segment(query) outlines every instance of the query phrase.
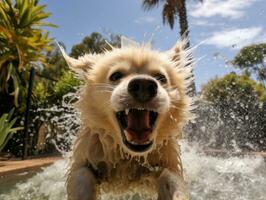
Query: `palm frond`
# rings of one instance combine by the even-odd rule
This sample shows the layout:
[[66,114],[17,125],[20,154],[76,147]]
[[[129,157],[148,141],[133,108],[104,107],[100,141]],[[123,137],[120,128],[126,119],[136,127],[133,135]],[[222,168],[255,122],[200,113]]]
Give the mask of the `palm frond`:
[[173,7],[169,4],[165,4],[163,8],[162,14],[163,20],[164,25],[165,23],[169,24],[170,28],[173,29],[174,25],[176,12],[174,8],[175,7]]
[[154,8],[154,7],[159,5],[159,1],[161,0],[143,0],[142,5],[143,9],[146,10],[150,10]]

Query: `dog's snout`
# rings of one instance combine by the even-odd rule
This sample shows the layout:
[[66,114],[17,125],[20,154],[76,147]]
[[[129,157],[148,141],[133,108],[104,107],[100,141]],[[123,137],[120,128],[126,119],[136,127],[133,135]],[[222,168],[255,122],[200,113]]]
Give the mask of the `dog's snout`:
[[150,101],[152,98],[156,96],[157,92],[158,85],[157,84],[154,80],[150,79],[140,78],[135,78],[131,80],[128,85],[128,91],[131,96],[136,100],[143,103],[146,102]]

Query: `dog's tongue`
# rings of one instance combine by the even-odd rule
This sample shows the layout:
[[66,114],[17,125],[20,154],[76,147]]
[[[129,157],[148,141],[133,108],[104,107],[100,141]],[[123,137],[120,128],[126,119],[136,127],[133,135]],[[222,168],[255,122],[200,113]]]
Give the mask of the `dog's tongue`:
[[138,131],[144,130],[149,128],[149,111],[145,110],[130,110],[127,117],[128,123],[128,128],[133,130]]
[[135,110],[130,110],[127,116],[127,123],[128,125],[126,129],[129,134],[131,135],[131,139],[136,142],[141,143],[146,141],[149,139],[149,135],[152,131],[149,125],[149,111],[145,110],[137,110],[133,109]]

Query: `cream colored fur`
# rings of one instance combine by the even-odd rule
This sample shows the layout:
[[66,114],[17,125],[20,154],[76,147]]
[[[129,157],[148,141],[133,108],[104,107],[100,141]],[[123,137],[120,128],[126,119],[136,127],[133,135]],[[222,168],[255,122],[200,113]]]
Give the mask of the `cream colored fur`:
[[[112,48],[112,50],[96,55],[91,54],[75,59],[68,56],[63,52],[64,56],[70,67],[84,79],[84,83],[79,94],[80,97],[76,105],[81,114],[81,128],[74,146],[70,169],[68,174],[67,185],[68,198],[72,200],[96,200],[100,187],[107,191],[111,191],[117,193],[126,192],[129,186],[137,186],[142,184],[153,190],[158,190],[158,200],[167,200],[188,199],[183,178],[183,171],[180,156],[180,150],[177,141],[182,137],[182,128],[190,116],[189,109],[190,103],[190,98],[186,95],[191,69],[188,65],[192,62],[189,50],[184,50],[185,41],[177,43],[171,50],[164,52],[158,52],[145,45],[136,45],[119,48]],[[152,136],[155,142],[151,149],[147,152],[138,154],[127,149],[122,141],[119,127],[115,117],[114,113],[125,107],[122,96],[120,99],[119,94],[127,95],[125,88],[129,80],[139,75],[152,77],[157,72],[163,73],[167,77],[168,81],[167,85],[162,85],[158,82],[159,86],[158,99],[151,102],[149,106],[158,110],[159,114],[156,125],[156,128]],[[107,78],[116,70],[122,70],[126,75],[119,84],[113,84]]]

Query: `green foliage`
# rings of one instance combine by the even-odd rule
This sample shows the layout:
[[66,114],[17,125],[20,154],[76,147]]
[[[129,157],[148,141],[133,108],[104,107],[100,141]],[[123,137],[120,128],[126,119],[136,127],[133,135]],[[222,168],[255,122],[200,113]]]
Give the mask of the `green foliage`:
[[33,90],[34,98],[35,96],[36,100],[42,103],[46,100],[49,95],[47,90],[45,86],[45,83],[42,81],[40,81],[36,83]]
[[203,98],[209,101],[216,103],[220,102],[243,101],[243,102],[251,98],[257,98],[261,101],[266,101],[265,97],[266,93],[265,87],[253,80],[246,74],[242,75],[238,75],[234,73],[230,73],[221,78],[217,78],[210,80],[207,84],[203,86],[202,91]]
[[242,48],[238,54],[237,54],[232,62],[232,64],[236,67],[249,72],[254,73],[261,82],[265,84],[266,78],[266,52],[266,43],[261,43],[263,44],[255,44]]
[[[114,47],[118,47],[120,44],[120,37],[117,35],[111,35],[110,39],[106,38],[103,37],[100,33],[94,32],[92,34],[84,38],[81,43],[74,45],[71,50],[70,56],[77,58],[82,55],[88,53],[100,53],[104,51],[105,49],[109,49],[111,48],[110,45],[114,46]],[[108,43],[110,44],[109,46]]]
[[54,89],[54,95],[61,97],[66,94],[70,92],[74,92],[76,89],[80,84],[80,80],[79,80],[73,75],[74,74],[68,71],[65,71],[59,81],[55,84]]
[[[48,65],[48,67],[36,72],[34,88],[33,89],[33,96],[36,103],[43,103],[45,102],[51,104],[56,103],[54,102],[46,102],[51,100],[50,96],[52,96],[54,92],[54,87],[56,83],[62,76],[64,72],[64,71],[68,70],[68,67],[65,60],[62,55],[62,54],[57,45],[57,44],[53,43],[52,45],[53,47],[53,51],[51,51],[47,52],[46,57],[46,61]],[[65,45],[61,43],[60,45],[64,46]]]
[[264,44],[256,44],[244,47],[240,51],[236,56],[234,59],[233,63],[239,67],[240,68],[245,68],[254,65],[262,63],[266,54],[266,44],[262,43]]
[[9,140],[13,135],[15,133],[19,130],[21,130],[24,128],[20,127],[13,128],[13,126],[15,123],[17,119],[15,118],[11,119],[14,112],[14,109],[13,109],[7,114],[3,114],[0,118],[0,153],[2,150],[6,145]]
[[248,73],[238,75],[235,73],[230,73],[222,77],[210,80],[202,89],[202,95],[197,108],[196,112],[198,116],[195,125],[196,128],[190,132],[189,138],[204,143],[213,148],[218,148],[231,150],[235,150],[236,147],[243,150],[261,151],[266,149],[265,141],[266,141],[265,133],[266,127],[265,123],[266,121],[266,115],[265,111],[266,105],[266,90],[263,85],[251,79]]
[[[68,69],[68,66],[64,58],[63,57],[61,52],[57,44],[55,43],[52,44],[53,48],[53,51],[51,51],[47,52],[46,57],[46,61],[48,65],[48,67],[44,68],[41,73],[43,76],[51,80],[56,81],[62,76],[63,72],[64,71]],[[60,44],[60,45],[64,47],[64,45],[61,41]]]
[[65,70],[67,71],[63,71],[61,76],[59,80],[54,84],[53,83],[52,87],[49,86],[51,85],[47,84],[47,81],[43,81],[41,80],[36,83],[33,90],[34,104],[38,105],[42,105],[48,107],[58,103],[61,101],[63,96],[71,92],[75,92],[80,84],[81,81],[74,76],[72,72]]
[[[33,66],[37,68],[41,67],[43,68],[47,67],[47,62],[46,58],[47,52],[52,51],[53,47],[51,44],[52,40],[49,36],[49,32],[43,29],[44,26],[54,27],[54,25],[44,21],[52,14],[45,11],[46,5],[40,5],[38,0],[4,0],[0,2],[0,109],[1,113],[8,113],[13,107],[17,107],[14,114],[17,119],[13,126],[18,126],[22,118],[25,108],[26,95],[29,76],[29,69]],[[21,149],[21,140],[20,135],[16,134],[10,141],[6,147],[14,153]],[[40,91],[40,85],[37,84],[38,91]]]
[[15,105],[18,106],[19,96],[20,92],[26,85],[27,74],[26,76],[24,72],[32,66],[46,65],[45,53],[52,50],[51,43],[52,39],[48,37],[48,32],[40,28],[43,26],[50,26],[54,27],[54,25],[42,21],[52,15],[44,11],[46,5],[38,5],[38,0],[15,0],[17,1],[8,0],[4,1],[0,1],[0,81],[0,92],[14,95]]
[[266,104],[266,91],[265,87],[261,84],[258,84],[254,86],[254,88],[256,92],[258,95],[259,99],[261,102],[265,102]]

